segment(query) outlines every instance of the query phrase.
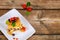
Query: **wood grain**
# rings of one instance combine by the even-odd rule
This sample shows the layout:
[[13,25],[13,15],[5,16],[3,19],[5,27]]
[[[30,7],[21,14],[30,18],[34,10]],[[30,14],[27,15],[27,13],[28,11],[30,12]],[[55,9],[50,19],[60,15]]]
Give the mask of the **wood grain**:
[[4,35],[0,35],[0,40],[7,40],[7,39]]
[[60,34],[60,30],[59,32],[60,28],[60,10],[43,10],[43,17],[41,18],[43,22],[43,23],[49,31],[50,34]]
[[60,40],[60,35],[33,35],[32,37],[27,40]]
[[[60,35],[34,35],[27,40],[60,40]],[[7,40],[7,39],[4,35],[0,35],[0,40]]]
[[[36,31],[36,33],[27,40],[60,40],[60,10],[51,10],[54,9],[59,9],[60,7],[59,3],[60,5],[60,0],[37,0],[39,1],[31,0],[27,0],[21,1],[23,0],[19,1],[21,0],[14,1],[16,0],[10,0],[12,1],[7,0],[3,1],[5,0],[0,0],[0,17],[1,16],[10,10],[1,10],[2,9],[12,9],[13,8],[22,9],[21,4],[23,3],[27,3],[25,2],[30,1],[32,5],[35,4],[33,5],[35,6],[30,6],[34,9],[52,9],[50,10],[32,10],[31,14],[28,16],[25,15],[26,11],[27,10],[18,10],[29,22],[35,29]],[[1,31],[0,33],[0,40],[7,40],[7,39],[2,33]],[[37,4],[37,7],[34,7],[36,6]],[[47,34],[48,34],[48,35],[47,36]],[[59,35],[58,36],[58,34],[59,34]]]
[[0,35],[2,35],[3,34],[0,30]]
[[34,0],[16,0],[18,1],[14,0],[0,0],[0,9],[9,9],[13,8],[22,9],[21,4],[29,2],[31,2],[32,6],[30,6],[34,9],[60,9],[60,0],[36,0],[38,1]]
[[[23,3],[31,2],[31,6],[33,9],[35,9],[35,10],[32,10],[31,14],[27,16],[25,14],[26,13],[26,10],[18,10],[23,15],[35,29],[36,30],[36,33],[27,40],[60,40],[60,0],[0,0],[0,17],[10,10],[9,9],[16,8],[16,9],[24,9],[21,6]],[[0,31],[0,40],[7,40],[7,38],[3,35],[3,33]],[[36,10],[36,9],[41,9],[41,10]],[[53,10],[53,9],[55,9]],[[5,9],[6,9],[6,10]],[[8,9],[8,10],[7,10]],[[42,10],[43,9],[43,10]],[[46,10],[45,9],[46,9]],[[57,9],[57,10],[56,10]],[[58,10],[59,9],[59,10]]]

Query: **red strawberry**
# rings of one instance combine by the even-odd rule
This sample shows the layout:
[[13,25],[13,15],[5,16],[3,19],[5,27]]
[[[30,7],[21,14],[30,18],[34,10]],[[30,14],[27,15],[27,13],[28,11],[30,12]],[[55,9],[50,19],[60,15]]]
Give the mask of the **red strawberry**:
[[26,4],[22,4],[22,6],[25,10],[27,7],[27,5]]
[[12,22],[12,18],[10,18],[10,22]]
[[14,21],[14,18],[10,18],[10,22]]
[[15,21],[17,17],[13,17],[13,18]]
[[28,6],[27,11],[31,12],[33,10],[31,9],[33,8],[29,7]]

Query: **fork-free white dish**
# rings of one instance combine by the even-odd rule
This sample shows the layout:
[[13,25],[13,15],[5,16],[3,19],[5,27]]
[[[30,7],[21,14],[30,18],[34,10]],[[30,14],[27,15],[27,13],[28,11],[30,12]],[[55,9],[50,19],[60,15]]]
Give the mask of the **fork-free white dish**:
[[[0,17],[0,29],[5,36],[6,36],[8,40],[13,40],[13,38],[18,38],[18,40],[26,40],[30,37],[35,33],[35,30],[25,18],[15,9],[13,9],[11,10]],[[13,16],[18,17],[20,18],[18,19],[20,19],[22,24],[26,26],[27,30],[25,32],[21,32],[17,31],[13,33],[15,33],[15,36],[12,36],[7,33],[7,27],[8,27],[5,22],[6,22],[6,20],[12,17],[15,17]]]

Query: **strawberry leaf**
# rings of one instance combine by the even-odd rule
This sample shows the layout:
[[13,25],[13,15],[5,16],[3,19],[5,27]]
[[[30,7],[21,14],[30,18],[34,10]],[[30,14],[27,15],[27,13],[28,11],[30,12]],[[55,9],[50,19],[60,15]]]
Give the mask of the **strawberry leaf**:
[[27,6],[30,6],[32,4],[29,2],[27,2]]
[[31,14],[30,13],[28,10],[26,13],[27,16]]

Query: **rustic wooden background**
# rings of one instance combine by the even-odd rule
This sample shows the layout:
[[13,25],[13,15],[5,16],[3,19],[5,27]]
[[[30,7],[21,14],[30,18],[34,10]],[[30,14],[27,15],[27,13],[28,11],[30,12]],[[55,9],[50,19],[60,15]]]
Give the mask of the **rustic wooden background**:
[[[5,13],[9,11],[10,9],[15,8],[29,21],[34,28],[35,28],[36,32],[33,36],[28,39],[29,40],[60,40],[60,0],[0,0],[0,16],[1,16]],[[30,15],[28,16],[25,15],[25,13],[26,11],[22,9],[21,4],[28,2],[28,1],[31,2],[32,5],[31,6],[33,9]],[[0,40],[7,40],[5,36],[0,32]]]

